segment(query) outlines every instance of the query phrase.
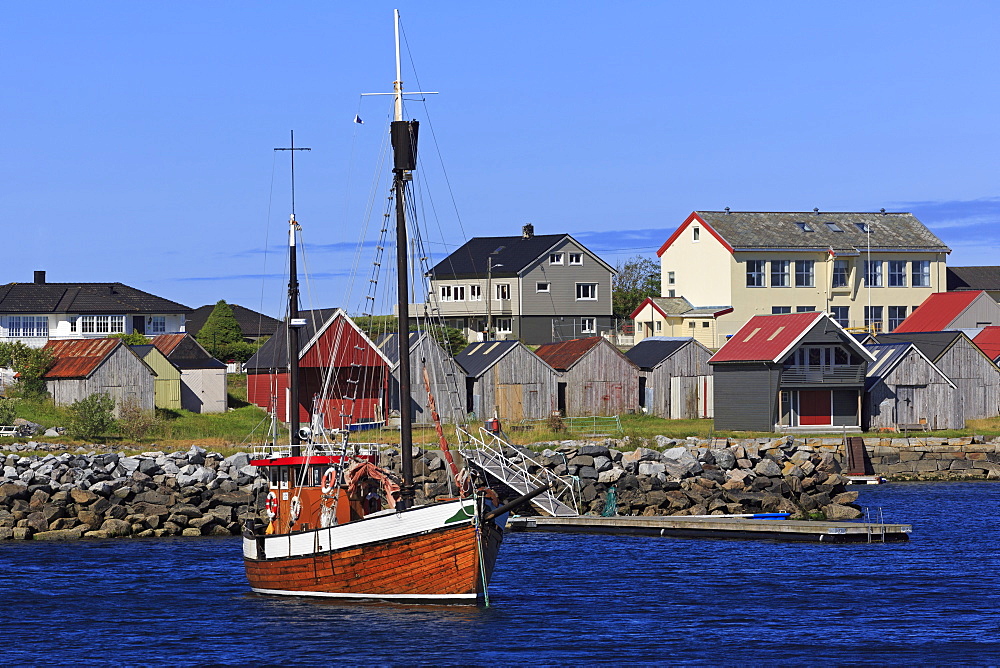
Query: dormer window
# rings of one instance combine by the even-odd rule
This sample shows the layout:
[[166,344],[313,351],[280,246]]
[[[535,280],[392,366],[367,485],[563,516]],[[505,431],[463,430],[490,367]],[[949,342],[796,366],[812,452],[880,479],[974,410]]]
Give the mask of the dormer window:
[[830,221],[825,223],[829,230],[833,232],[842,233],[843,229],[835,222]]
[[814,232],[814,230],[809,223],[805,222],[795,222],[795,224],[801,231],[806,232]]
[[551,253],[549,256],[549,265],[564,265],[564,253]]

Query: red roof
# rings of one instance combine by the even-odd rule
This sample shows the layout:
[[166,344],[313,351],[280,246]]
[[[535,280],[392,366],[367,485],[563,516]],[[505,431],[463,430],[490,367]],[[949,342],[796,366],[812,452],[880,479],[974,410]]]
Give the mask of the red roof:
[[556,370],[564,371],[568,369],[602,341],[602,337],[590,337],[541,345],[534,353]]
[[1000,326],[989,326],[984,328],[973,340],[976,345],[992,360],[996,360],[1000,355]]
[[974,300],[985,293],[984,291],[961,291],[955,292],[933,293],[892,332],[897,333],[926,332],[941,331],[948,329],[957,318],[965,311]]
[[58,379],[85,378],[91,375],[98,367],[106,359],[123,343],[120,338],[107,338],[103,339],[57,340],[49,341],[43,348],[49,350],[56,358],[55,365],[45,374],[44,379]]
[[708,362],[763,361],[776,362],[825,315],[822,311],[802,313],[754,316],[735,334],[734,334]]
[[689,216],[675,231],[661,247],[657,252],[657,256],[661,257],[666,251],[681,234],[692,222],[696,221],[718,240],[722,246],[726,248],[731,253],[735,252],[733,248],[729,243],[695,212],[692,212]]
[[184,339],[187,334],[182,333],[180,334],[163,334],[152,337],[152,343],[164,356],[168,356]]

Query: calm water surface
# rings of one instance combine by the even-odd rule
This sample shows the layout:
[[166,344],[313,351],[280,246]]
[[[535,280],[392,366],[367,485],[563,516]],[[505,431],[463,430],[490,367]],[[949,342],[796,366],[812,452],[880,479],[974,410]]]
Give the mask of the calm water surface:
[[837,545],[546,534],[508,534],[494,577],[490,609],[323,603],[265,598],[250,594],[244,578],[239,539],[173,539],[63,543],[0,543],[0,619],[4,633],[3,664],[189,665],[194,664],[627,664],[631,663],[772,664],[995,664],[1000,662],[1000,565],[996,516],[1000,505],[999,483],[891,484],[862,490],[860,503],[883,510],[885,522],[910,522],[915,530],[908,544]]

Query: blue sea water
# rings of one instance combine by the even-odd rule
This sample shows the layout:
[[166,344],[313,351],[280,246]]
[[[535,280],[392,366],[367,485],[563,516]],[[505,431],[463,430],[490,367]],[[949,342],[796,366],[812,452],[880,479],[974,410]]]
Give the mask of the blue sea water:
[[910,543],[845,545],[523,533],[508,534],[496,569],[489,608],[347,604],[268,598],[250,594],[244,576],[238,538],[170,539],[0,544],[0,613],[3,664],[177,665],[488,664],[994,664],[1000,661],[1000,569],[997,520],[1000,498],[999,483],[909,483],[863,489],[859,503],[882,511],[885,521],[913,524]]

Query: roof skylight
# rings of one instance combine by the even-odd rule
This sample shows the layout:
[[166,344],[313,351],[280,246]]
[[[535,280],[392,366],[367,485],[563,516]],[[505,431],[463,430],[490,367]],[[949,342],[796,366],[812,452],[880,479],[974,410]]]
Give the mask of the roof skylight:
[[815,230],[806,222],[795,222],[795,225],[798,226],[801,231],[808,232],[812,232]]
[[835,232],[843,232],[843,229],[835,222],[829,221],[824,224],[832,231]]

